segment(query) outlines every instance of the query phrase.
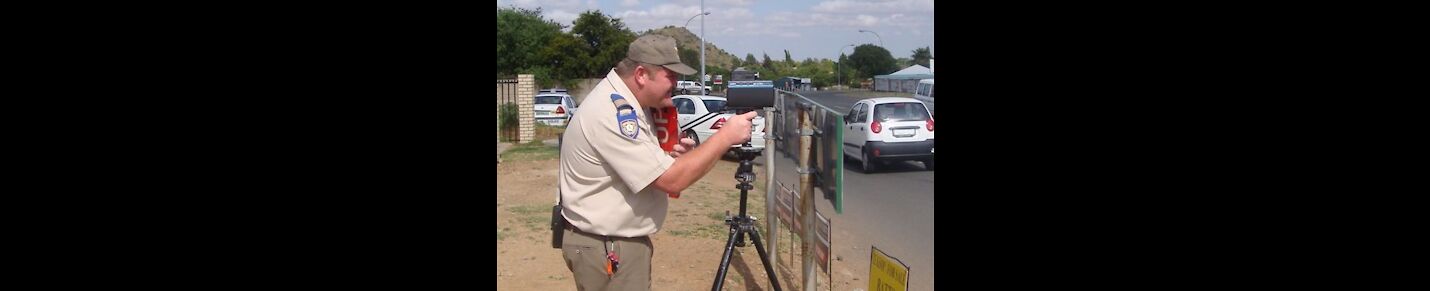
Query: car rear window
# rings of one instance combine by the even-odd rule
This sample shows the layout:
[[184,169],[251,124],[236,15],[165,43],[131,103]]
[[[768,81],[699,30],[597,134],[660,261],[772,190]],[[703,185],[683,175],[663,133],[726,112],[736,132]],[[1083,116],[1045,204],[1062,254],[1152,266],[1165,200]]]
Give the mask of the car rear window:
[[562,104],[561,100],[561,96],[535,96],[535,104]]
[[877,120],[886,121],[920,121],[929,119],[927,111],[922,103],[887,103],[875,105],[874,114]]

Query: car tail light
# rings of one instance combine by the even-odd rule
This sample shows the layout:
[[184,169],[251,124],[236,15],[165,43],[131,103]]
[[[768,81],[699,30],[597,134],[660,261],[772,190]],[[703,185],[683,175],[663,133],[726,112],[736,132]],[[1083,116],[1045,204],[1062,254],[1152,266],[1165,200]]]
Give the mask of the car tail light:
[[712,129],[719,129],[722,127],[726,120],[725,118],[720,118],[709,128]]
[[558,106],[554,112],[557,114],[564,114],[565,112],[564,108],[562,106]]
[[931,132],[934,131],[934,119],[931,118],[926,121],[926,126],[927,130]]
[[880,133],[882,129],[881,126],[880,122],[876,120],[877,121],[873,121],[870,127],[873,133]]

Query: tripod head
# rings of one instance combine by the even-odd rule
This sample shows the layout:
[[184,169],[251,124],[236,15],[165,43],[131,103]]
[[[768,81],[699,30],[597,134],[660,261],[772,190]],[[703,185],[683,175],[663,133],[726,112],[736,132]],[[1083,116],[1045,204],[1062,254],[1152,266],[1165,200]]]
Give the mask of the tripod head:
[[[736,179],[741,184],[736,187],[743,190],[747,190],[751,187],[749,184],[755,181],[755,176],[752,170],[752,160],[756,157],[761,155],[763,150],[753,147],[748,140],[739,147],[731,149],[731,152],[740,160],[740,164],[736,172]],[[751,127],[752,136],[755,130],[754,127]],[[739,112],[742,114],[749,111]]]
[[736,187],[743,190],[747,190],[753,186],[749,185],[754,182],[756,178],[752,170],[752,160],[761,154],[761,151],[750,147],[747,142],[742,148],[731,149],[740,160],[740,164],[736,171],[735,178],[740,184]]

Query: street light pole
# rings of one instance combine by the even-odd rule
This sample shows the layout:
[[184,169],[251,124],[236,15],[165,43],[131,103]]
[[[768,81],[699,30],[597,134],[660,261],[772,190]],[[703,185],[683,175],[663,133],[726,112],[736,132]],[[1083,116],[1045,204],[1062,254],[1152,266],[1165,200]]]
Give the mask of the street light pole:
[[860,32],[867,32],[872,33],[878,38],[880,43],[880,47],[884,47],[884,45],[881,38],[876,32],[868,30],[862,30],[861,28]]
[[[705,88],[706,86],[705,73],[705,42],[703,39],[705,25],[704,24],[704,17],[701,17],[702,21],[701,26],[700,43],[701,41],[700,56],[701,68],[699,78],[700,82],[699,88],[701,89],[702,95],[708,95],[709,93]],[[709,13],[704,10],[703,0],[701,0],[701,6],[700,11],[704,12],[700,15],[708,15]]]
[[[704,87],[706,86],[704,78],[705,72],[705,41],[703,40],[704,28],[704,18],[701,17],[702,21],[701,26],[700,40],[701,44],[700,49],[700,76],[696,76],[700,84],[699,86],[702,93],[701,95],[708,95]],[[710,12],[704,12],[691,17],[684,26],[688,30],[688,24],[696,17],[710,14]],[[703,0],[701,2],[701,11],[703,11]]]
[[[842,85],[842,58],[836,60],[837,62],[838,69],[837,78],[837,82],[836,86],[838,85]],[[840,55],[842,56],[843,54],[843,49],[848,47],[852,47],[854,46],[853,44],[849,44],[849,45],[841,47]]]

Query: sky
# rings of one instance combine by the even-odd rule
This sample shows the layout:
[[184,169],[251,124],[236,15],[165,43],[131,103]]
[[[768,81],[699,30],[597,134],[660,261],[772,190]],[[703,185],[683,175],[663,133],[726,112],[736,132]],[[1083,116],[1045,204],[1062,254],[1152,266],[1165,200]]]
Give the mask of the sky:
[[[854,50],[846,45],[881,44],[896,58],[910,58],[914,49],[928,47],[936,55],[936,49],[933,45],[933,0],[704,0],[705,11],[710,12],[705,21],[704,37],[707,41],[742,59],[748,52],[760,60],[767,53],[772,60],[782,60],[786,49],[796,61],[812,58],[836,59],[842,49],[847,55]],[[598,10],[607,15],[621,19],[631,31],[638,33],[667,26],[684,26],[699,37],[701,18],[692,18],[700,13],[702,0],[497,0],[497,7],[541,8],[544,17],[569,27],[579,14],[588,10]]]

